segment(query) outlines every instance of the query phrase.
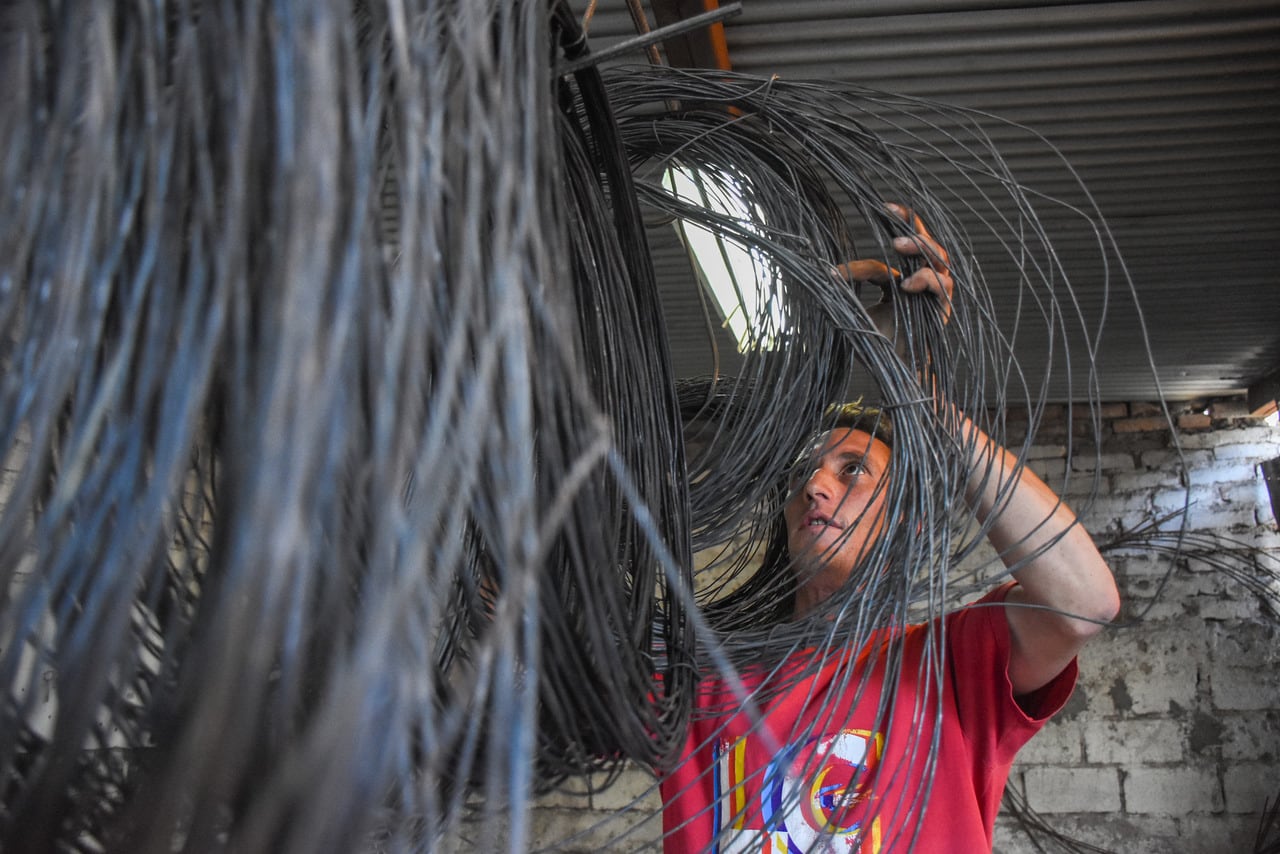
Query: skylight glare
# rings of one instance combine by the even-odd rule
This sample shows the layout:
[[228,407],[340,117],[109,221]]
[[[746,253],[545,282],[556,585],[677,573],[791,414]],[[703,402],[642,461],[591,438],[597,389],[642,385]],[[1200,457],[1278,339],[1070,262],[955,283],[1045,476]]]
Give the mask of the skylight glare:
[[[785,328],[785,316],[777,293],[774,270],[762,255],[722,231],[715,231],[688,220],[677,220],[676,227],[693,259],[703,284],[719,306],[724,325],[728,327],[737,342],[739,351],[775,348],[778,334]],[[753,212],[732,180],[676,166],[666,170],[662,184],[672,193],[685,202],[703,207],[714,214],[732,220],[735,227],[749,234],[759,234],[756,223],[763,219],[757,206]]]

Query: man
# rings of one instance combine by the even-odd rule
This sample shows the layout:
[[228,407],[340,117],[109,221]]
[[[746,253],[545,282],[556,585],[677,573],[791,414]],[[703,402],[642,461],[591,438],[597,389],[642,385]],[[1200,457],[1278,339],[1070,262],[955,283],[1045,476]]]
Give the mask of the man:
[[[703,683],[681,763],[662,780],[666,851],[990,851],[996,811],[1015,752],[1063,705],[1075,684],[1075,655],[1118,611],[1118,594],[1106,564],[1070,510],[1044,483],[943,400],[937,410],[970,455],[965,497],[1014,578],[977,602],[928,624],[878,629],[861,648],[794,655],[775,667],[742,673],[741,684],[714,678]],[[887,486],[892,483],[892,432],[883,416],[855,418],[821,435],[800,461],[783,512],[788,563],[794,576],[792,619],[815,613],[874,555],[886,531]],[[952,288],[947,255],[909,211],[891,207],[916,233],[895,240],[895,251],[923,262],[922,268],[900,282],[901,291],[933,293],[948,318]],[[886,283],[897,273],[878,261],[853,261],[839,268],[846,279]],[[885,306],[874,309],[878,327],[886,328]]]

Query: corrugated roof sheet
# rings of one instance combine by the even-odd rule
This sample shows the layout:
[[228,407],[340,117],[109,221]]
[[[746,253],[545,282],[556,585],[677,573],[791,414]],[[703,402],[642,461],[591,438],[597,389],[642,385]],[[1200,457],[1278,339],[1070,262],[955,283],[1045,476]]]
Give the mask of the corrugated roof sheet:
[[[1257,0],[1143,0],[1139,2],[1054,3],[856,0],[744,0],[742,14],[725,25],[734,70],[765,75],[840,80],[988,111],[1037,130],[1057,146],[1081,174],[1116,236],[1141,301],[1164,394],[1173,400],[1236,393],[1280,366],[1280,269],[1274,258],[1280,234],[1280,3]],[[663,239],[656,248],[678,373],[700,373],[709,365],[702,307],[677,243]],[[1153,398],[1157,389],[1134,311],[1118,308],[1113,297],[1098,361],[1102,399]],[[1052,194],[1063,190],[1046,154],[1013,134],[995,134],[1003,155],[1024,182]],[[592,43],[603,45],[635,33],[622,0],[602,0],[590,27]],[[1046,214],[1058,250],[1069,259],[1093,239],[1065,217]],[[1093,320],[1101,315],[1104,295],[1088,281],[1075,279],[1082,308]],[[1054,395],[1080,397],[1079,390],[1060,386]]]

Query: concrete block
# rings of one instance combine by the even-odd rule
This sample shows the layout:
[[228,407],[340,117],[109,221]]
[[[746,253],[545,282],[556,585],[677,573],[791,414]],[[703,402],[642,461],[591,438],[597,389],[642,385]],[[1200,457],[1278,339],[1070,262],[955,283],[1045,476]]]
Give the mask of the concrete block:
[[1017,763],[1019,767],[1028,767],[1036,765],[1046,765],[1069,766],[1076,765],[1083,761],[1082,746],[1082,724],[1079,718],[1069,719],[1058,717],[1052,720],[1018,752]]
[[[951,586],[962,583],[972,577],[985,590],[996,584],[995,578],[1003,576],[1006,571],[994,547],[984,537],[960,565],[954,567]],[[972,528],[964,535],[970,539],[976,532]]]
[[1035,766],[1026,769],[1023,774],[1028,804],[1036,811],[1042,813],[1109,813],[1121,810],[1120,786],[1118,770],[1111,768]]
[[1273,671],[1280,667],[1280,627],[1273,623],[1261,622],[1208,626],[1207,645],[1213,664],[1250,669],[1260,672]]
[[999,409],[995,408],[988,409],[988,417],[993,420],[997,420],[1001,418],[1008,422],[1016,422],[1020,421],[1024,422],[1029,420],[1029,410],[1025,405],[1013,404]]
[[1222,531],[1238,531],[1242,529],[1252,527],[1256,524],[1257,516],[1255,508],[1243,507],[1236,505],[1228,505],[1217,508],[1211,508],[1199,513],[1192,514],[1191,519],[1192,523],[1201,529],[1216,529]]
[[1207,762],[1215,765],[1221,756],[1224,736],[1223,714],[1219,712],[1207,712],[1202,708],[1198,708],[1187,716],[1188,721],[1187,730],[1188,763]]
[[1134,765],[1182,761],[1187,747],[1184,727],[1176,721],[1167,719],[1142,719],[1144,720],[1094,721],[1084,729],[1085,759],[1092,764]]
[[1236,444],[1254,444],[1273,445],[1280,454],[1280,428],[1264,424],[1256,424],[1250,426],[1191,434],[1179,438],[1183,448],[1215,448]]
[[[1264,520],[1263,525],[1252,530],[1235,535],[1236,538],[1269,555],[1274,566],[1276,562],[1280,562],[1280,532],[1275,525]],[[1269,505],[1261,509],[1265,516],[1269,510]]]
[[1207,656],[1207,637],[1196,621],[1180,619],[1163,622],[1141,623],[1134,627],[1107,631],[1091,642],[1085,652],[1097,683],[1106,687],[1091,696],[1089,712],[1099,715],[1119,714],[1123,716],[1168,715],[1174,706],[1187,709],[1195,706],[1200,662]]
[[[1096,407],[1099,416],[1104,419],[1112,419],[1120,417],[1126,417],[1129,413],[1129,409],[1128,404],[1121,402],[1119,403],[1103,403]],[[1078,415],[1081,417],[1091,417],[1092,414],[1088,407],[1073,407],[1073,415]]]
[[1211,680],[1213,704],[1218,710],[1265,710],[1280,707],[1280,673],[1274,668],[1259,669],[1225,666],[1214,666],[1209,675]]
[[[1239,815],[1222,812],[1217,814],[1205,813],[1188,814],[1178,819],[1179,833],[1176,838],[1167,840],[1165,851],[1190,854],[1238,852],[1255,852],[1255,841],[1258,824],[1258,815]],[[1122,848],[1116,851],[1128,851]]]
[[1134,496],[1125,495],[1101,494],[1091,499],[1078,499],[1072,502],[1072,506],[1077,515],[1088,525],[1094,520],[1133,520],[1134,525],[1146,517],[1145,502],[1140,503],[1134,500]]
[[[1164,583],[1163,598],[1189,600],[1197,598],[1226,597],[1239,597],[1241,592],[1238,582],[1195,558],[1182,557],[1175,567],[1170,562],[1172,558],[1168,555],[1158,555],[1155,560],[1164,560],[1161,566],[1166,572],[1128,576],[1124,579],[1135,597],[1150,596],[1160,590],[1160,585]],[[1172,573],[1167,572],[1172,565]]]
[[1110,479],[1104,476],[1095,478],[1093,474],[1067,471],[1062,478],[1053,484],[1056,492],[1073,506],[1085,503],[1099,495],[1110,493]]
[[[1072,704],[1081,703],[1078,716],[1085,724],[1115,713],[1115,704],[1109,695],[1115,680],[1115,672],[1107,667],[1107,663],[1098,650],[1094,649],[1094,645],[1101,649],[1101,641],[1095,640],[1079,656],[1080,678],[1075,687],[1075,693],[1069,702]],[[1055,720],[1065,720],[1060,716]]]
[[1025,459],[1030,460],[1065,459],[1067,455],[1067,449],[1065,445],[1057,444],[1037,444],[1029,447],[1025,455]]
[[1126,811],[1130,813],[1177,816],[1197,812],[1217,812],[1223,809],[1222,791],[1215,769],[1199,767],[1140,767],[1128,768],[1124,776],[1123,788]]
[[1204,620],[1233,621],[1251,620],[1259,617],[1261,609],[1257,598],[1251,596],[1247,598],[1224,596],[1205,596],[1197,597],[1189,603],[1194,607],[1190,612]]
[[1027,468],[1038,476],[1057,492],[1060,492],[1066,473],[1066,465],[1065,460],[1050,460],[1031,460],[1027,462]]
[[[1228,763],[1245,762],[1260,762],[1280,770],[1280,710],[1273,709],[1259,713],[1251,712],[1239,714],[1219,713],[1214,717],[1218,727],[1217,736],[1223,760]],[[1280,781],[1277,781],[1277,791],[1280,791]]]
[[1162,577],[1170,572],[1172,563],[1169,557],[1149,552],[1113,552],[1106,553],[1106,559],[1117,579],[1145,577]]
[[1227,597],[1244,598],[1238,582],[1216,568],[1192,559],[1188,559],[1185,566],[1181,566],[1176,575],[1176,587],[1174,595],[1182,595],[1198,597]]
[[1265,483],[1261,478],[1250,481],[1220,484],[1218,488],[1220,499],[1223,503],[1232,504],[1247,505],[1252,509],[1265,508],[1269,512],[1269,497]]
[[1148,492],[1153,489],[1164,488],[1179,488],[1183,486],[1179,472],[1172,469],[1163,470],[1145,470],[1130,472],[1121,472],[1113,474],[1111,480],[1113,493],[1129,493]]
[[1237,461],[1228,460],[1210,465],[1196,467],[1189,472],[1190,483],[1193,488],[1200,485],[1230,483],[1251,483],[1260,479],[1252,463],[1241,463]]
[[[1158,595],[1161,601],[1177,604],[1190,601],[1197,597],[1214,597],[1225,594],[1226,588],[1235,588],[1228,577],[1207,572],[1190,571],[1197,565],[1176,566],[1166,554],[1154,555],[1147,574],[1123,574],[1116,570],[1116,584],[1120,585],[1122,596],[1134,599],[1136,603],[1148,603]],[[1192,608],[1180,608],[1170,613],[1180,617],[1195,617],[1198,613]],[[1152,617],[1143,616],[1143,620],[1151,621]],[[1112,562],[1112,571],[1117,566]]]
[[1268,801],[1274,803],[1280,787],[1280,771],[1275,764],[1253,763],[1240,763],[1226,768],[1223,779],[1226,809],[1232,813],[1260,813]]
[[1081,523],[1096,542],[1105,542],[1117,533],[1119,529],[1119,525],[1115,520],[1105,519],[1082,519]]
[[1208,448],[1198,449],[1184,449],[1180,452],[1174,449],[1147,450],[1140,453],[1141,466],[1150,469],[1167,469],[1179,472],[1183,467],[1190,468],[1213,463],[1214,458],[1214,451]]
[[1098,470],[1113,472],[1118,471],[1127,471],[1135,469],[1133,455],[1129,453],[1106,452],[1098,454],[1080,449],[1076,451],[1071,460],[1071,467],[1074,471],[1091,472]]
[[[1219,502],[1219,494],[1215,485],[1200,484],[1190,488],[1181,486],[1153,491],[1151,497],[1153,505],[1157,512],[1164,512],[1182,509],[1185,504],[1198,505],[1204,507],[1213,506]],[[1167,528],[1175,525],[1167,523]]]
[[[1252,528],[1256,523],[1256,513],[1253,507],[1235,504],[1223,504],[1214,496],[1208,500],[1193,500],[1187,511],[1189,530],[1207,530],[1224,531],[1234,528]],[[1160,515],[1182,510],[1184,506],[1185,494],[1169,492],[1155,495],[1152,499],[1153,512]]]
[[[605,851],[623,854],[652,850],[661,843],[662,825],[660,814],[636,812],[613,813],[585,810],[542,809],[532,812],[531,843],[524,850],[544,849],[583,854]],[[497,843],[493,848],[472,847],[458,850],[506,850],[509,840],[500,836],[489,841]]]
[[634,766],[622,772],[611,785],[601,788],[607,778],[600,774],[593,788],[577,782],[573,783],[569,790],[551,792],[539,798],[537,803],[539,807],[612,811],[638,808],[650,811],[662,807],[655,777],[644,768]]
[[1154,589],[1148,589],[1144,598],[1125,591],[1122,599],[1120,619],[1124,621],[1134,620],[1149,623],[1185,618],[1196,615],[1189,613],[1189,609],[1181,600],[1173,599],[1166,595],[1158,599],[1151,598]]
[[[1195,849],[1183,847],[1179,838],[1184,829],[1177,819],[1163,816],[1136,816],[1118,813],[1108,816],[1093,814],[1056,814],[1049,823],[1055,831],[1102,851],[1129,854],[1170,854],[1174,852],[1197,852],[1215,849]],[[1002,813],[997,819],[993,843],[993,854],[1045,854],[1050,851],[1061,852],[1076,849],[1049,844],[1040,836],[1035,843],[1017,826],[1015,816]]]
[[1018,424],[1016,425],[1009,425],[1008,429],[1000,436],[996,439],[1001,443],[1007,447],[1015,448],[1020,447],[1026,439],[1026,424]]
[[1220,461],[1236,461],[1241,460],[1254,464],[1273,458],[1280,454],[1280,446],[1273,443],[1242,443],[1244,444],[1224,445],[1213,449],[1214,459]]

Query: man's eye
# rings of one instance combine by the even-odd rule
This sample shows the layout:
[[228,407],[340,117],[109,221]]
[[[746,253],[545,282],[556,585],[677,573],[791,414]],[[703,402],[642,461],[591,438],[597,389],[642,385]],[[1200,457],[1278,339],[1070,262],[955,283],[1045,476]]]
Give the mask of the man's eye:
[[860,460],[856,462],[849,462],[844,465],[842,469],[842,473],[845,477],[854,478],[866,471],[865,466]]

